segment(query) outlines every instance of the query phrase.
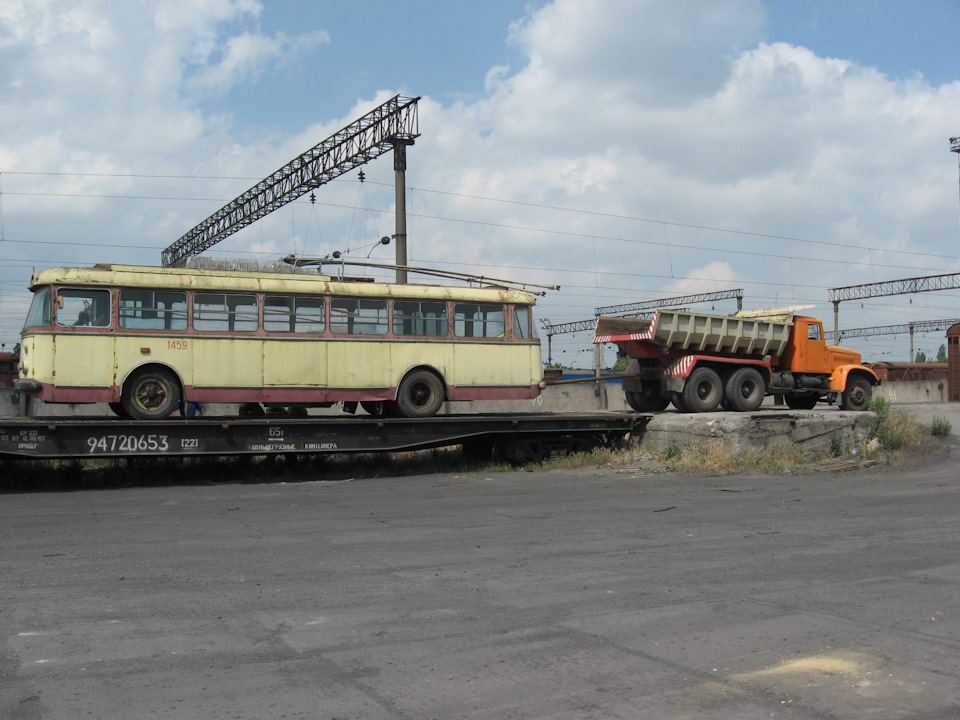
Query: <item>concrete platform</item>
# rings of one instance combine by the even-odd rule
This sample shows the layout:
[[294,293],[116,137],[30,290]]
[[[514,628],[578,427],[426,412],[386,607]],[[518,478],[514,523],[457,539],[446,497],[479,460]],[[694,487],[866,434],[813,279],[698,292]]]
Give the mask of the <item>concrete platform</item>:
[[798,447],[806,457],[817,457],[829,451],[835,442],[854,446],[868,439],[875,419],[874,412],[847,412],[828,407],[822,410],[792,411],[768,407],[753,413],[720,412],[701,414],[667,412],[655,414],[638,440],[644,450],[658,452],[667,450],[672,446],[684,451],[712,443],[720,443],[727,452],[736,453],[751,449],[773,449],[788,446]]

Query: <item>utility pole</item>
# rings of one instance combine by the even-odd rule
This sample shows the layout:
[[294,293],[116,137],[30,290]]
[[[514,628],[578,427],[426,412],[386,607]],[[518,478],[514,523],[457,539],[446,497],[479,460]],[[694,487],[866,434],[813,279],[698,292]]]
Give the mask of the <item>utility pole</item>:
[[954,137],[949,139],[951,146],[951,151],[958,154],[958,168],[960,168],[960,137]]
[[394,136],[391,140],[394,150],[395,188],[395,203],[396,207],[395,218],[396,261],[396,283],[401,284],[407,283],[407,272],[404,268],[408,265],[407,250],[406,204],[405,182],[406,162],[406,147],[414,143],[413,138]]

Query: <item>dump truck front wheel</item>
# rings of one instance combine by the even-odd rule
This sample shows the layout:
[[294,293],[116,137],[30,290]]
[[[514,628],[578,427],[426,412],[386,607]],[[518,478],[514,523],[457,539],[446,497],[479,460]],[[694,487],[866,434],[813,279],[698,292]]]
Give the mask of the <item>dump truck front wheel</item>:
[[869,381],[862,377],[853,377],[848,379],[846,388],[842,393],[840,406],[840,410],[863,411],[867,409],[872,395],[872,387]]

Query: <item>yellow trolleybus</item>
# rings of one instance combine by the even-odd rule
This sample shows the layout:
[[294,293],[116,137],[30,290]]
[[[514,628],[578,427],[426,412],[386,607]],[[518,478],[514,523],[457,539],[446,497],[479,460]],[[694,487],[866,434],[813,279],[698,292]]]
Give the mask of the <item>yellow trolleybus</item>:
[[343,281],[314,273],[296,274],[106,265],[96,267],[45,269],[34,273],[30,288],[34,295],[22,334],[20,376],[14,383],[19,391],[49,403],[107,403],[120,416],[135,419],[164,419],[186,403],[259,403],[284,406],[328,406],[337,402],[360,402],[370,413],[418,417],[434,415],[445,401],[536,398],[543,386],[540,348],[531,311],[536,299],[530,293],[497,287],[464,287]]

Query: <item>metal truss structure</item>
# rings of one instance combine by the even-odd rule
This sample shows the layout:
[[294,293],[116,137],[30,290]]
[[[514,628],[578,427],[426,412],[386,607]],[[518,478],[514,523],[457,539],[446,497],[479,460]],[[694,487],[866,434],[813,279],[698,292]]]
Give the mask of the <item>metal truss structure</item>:
[[[684,306],[690,304],[728,299],[737,299],[738,310],[742,309],[743,289],[730,290],[674,297],[656,300],[652,300],[613,306],[595,307],[595,315],[620,315],[624,313],[636,313],[621,315],[625,317],[639,317],[659,308]],[[586,320],[565,323],[551,324],[545,319],[540,322],[547,335],[564,334],[587,330],[592,330],[596,323],[596,317]]]
[[285,165],[207,218],[162,252],[162,264],[167,267],[182,265],[187,257],[198,254],[258,219],[328,182],[392,149],[402,152],[419,136],[417,105],[419,98],[408,98],[397,95]]
[[840,338],[863,337],[881,335],[909,334],[940,331],[945,331],[954,325],[960,323],[960,318],[938,320],[909,322],[905,324],[860,328],[840,331]]
[[860,300],[876,297],[953,289],[960,288],[960,272],[940,275],[926,276],[829,289],[829,300],[834,303],[850,300]]
[[[647,315],[652,311],[660,308],[685,306],[689,304],[729,299],[736,299],[738,311],[742,309],[743,289],[731,290],[673,297],[614,306],[607,306],[595,308],[595,313],[597,317],[601,315],[616,315],[627,318],[638,318]],[[597,321],[596,317],[590,319],[565,323],[551,324],[546,318],[540,321],[547,337],[548,345],[548,362],[552,362],[552,339],[554,335],[573,333],[582,331],[593,330]]]
[[611,306],[599,307],[595,309],[595,315],[616,315],[622,313],[654,310],[660,307],[669,307],[730,299],[737,299],[737,310],[742,310],[743,289],[730,290],[682,296],[660,300],[654,300]]
[[960,322],[960,318],[948,319],[925,321],[917,321],[904,324],[853,329],[840,331],[838,341],[843,338],[862,337],[881,335],[909,334],[910,340],[910,363],[915,358],[914,347],[914,333],[945,331],[954,325]]
[[[877,297],[954,289],[960,288],[960,272],[940,275],[925,276],[843,287],[833,288],[828,291],[828,297],[834,308],[834,343],[839,344],[841,333],[839,326],[839,306],[840,302],[852,300],[860,300]],[[847,337],[852,336],[844,332]]]

